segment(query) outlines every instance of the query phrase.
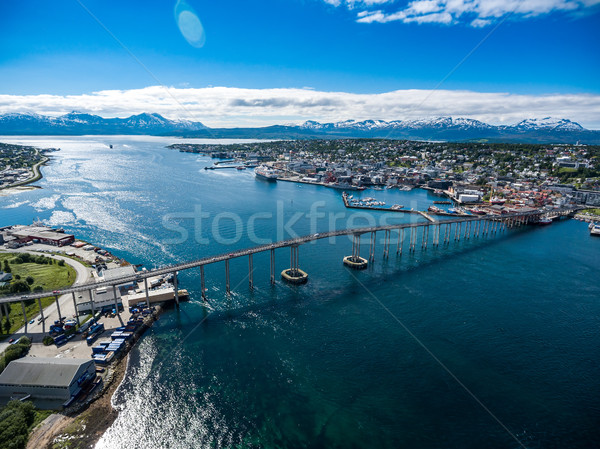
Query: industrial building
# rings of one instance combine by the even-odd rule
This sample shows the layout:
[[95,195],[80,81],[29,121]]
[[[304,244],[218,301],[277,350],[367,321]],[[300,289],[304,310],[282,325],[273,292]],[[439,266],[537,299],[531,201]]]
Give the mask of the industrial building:
[[18,243],[26,243],[31,241],[56,246],[63,246],[71,244],[75,241],[74,235],[56,231],[47,227],[39,226],[15,226],[7,230],[7,234],[17,239]]
[[95,379],[95,365],[93,360],[61,358],[24,357],[11,362],[0,375],[0,396],[6,399],[19,399],[29,396],[33,399],[40,399],[59,400],[65,402],[78,395],[82,389]]

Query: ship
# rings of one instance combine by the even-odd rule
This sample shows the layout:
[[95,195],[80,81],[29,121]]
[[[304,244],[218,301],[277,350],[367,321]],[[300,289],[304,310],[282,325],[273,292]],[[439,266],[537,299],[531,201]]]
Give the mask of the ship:
[[434,206],[429,206],[428,209],[429,212],[436,213],[441,213],[445,212],[445,211],[438,207]]
[[471,207],[470,212],[477,215],[486,215],[486,211],[482,210],[478,208],[472,208]]
[[590,235],[593,236],[599,236],[600,238],[600,224],[594,224],[592,228],[591,226],[590,233]]
[[263,165],[262,165],[255,168],[255,175],[257,179],[262,179],[271,182],[275,182],[277,179],[277,172],[273,169],[267,166]]
[[541,226],[546,225],[552,224],[552,219],[548,217],[541,217],[537,223],[537,224]]
[[356,186],[346,183],[331,183],[326,185],[328,187],[340,190],[348,190],[352,191],[365,190],[365,187]]

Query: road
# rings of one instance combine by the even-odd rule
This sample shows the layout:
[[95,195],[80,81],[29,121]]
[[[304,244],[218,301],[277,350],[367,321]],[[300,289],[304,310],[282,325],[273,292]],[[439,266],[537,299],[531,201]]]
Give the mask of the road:
[[[20,248],[9,252],[25,252],[34,255],[42,255],[63,261],[75,269],[76,273],[76,279],[73,285],[76,285],[88,283],[92,278],[91,269],[76,261],[70,258],[58,255],[50,255],[46,253],[36,252]],[[35,318],[35,322],[31,324],[26,323],[23,327],[17,330],[11,337],[7,338],[4,342],[0,342],[0,354],[9,345],[8,340],[11,338],[19,338],[23,335],[28,335],[33,341],[38,343],[42,341],[43,337],[43,325],[37,321],[38,314]],[[67,294],[59,296],[59,304],[62,316],[72,317],[75,313],[71,294]],[[58,320],[58,314],[55,301],[44,309],[46,332],[49,332],[49,326],[56,320]]]

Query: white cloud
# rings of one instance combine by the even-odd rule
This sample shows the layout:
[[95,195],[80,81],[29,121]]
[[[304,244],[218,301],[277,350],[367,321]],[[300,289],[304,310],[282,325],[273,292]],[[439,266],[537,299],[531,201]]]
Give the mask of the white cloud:
[[169,88],[169,92],[158,85],[140,89],[99,91],[89,94],[63,96],[55,95],[0,95],[0,113],[29,112],[56,116],[75,110],[110,117],[123,117],[144,112],[156,112],[172,119],[198,120],[211,127],[265,126],[286,123],[300,123],[306,120],[326,122],[350,119],[362,120],[367,119],[400,120],[436,116],[470,117],[492,124],[512,124],[526,118],[538,118],[552,116],[571,119],[590,129],[600,129],[600,95],[588,94],[559,94],[531,95],[450,90],[401,90],[376,94],[360,94],[344,92],[329,92],[296,88],[258,89],[245,89],[229,87],[183,88]]
[[[365,0],[361,1],[345,0],[323,0],[335,6],[345,5],[349,9],[360,9],[357,14],[357,22],[364,23],[401,21],[405,23],[438,23],[442,24],[465,23],[474,27],[481,27],[489,25],[499,19],[510,15],[523,18],[529,18],[555,12],[582,12],[600,4],[600,0],[414,0],[399,9],[390,8],[383,10],[380,6],[397,3],[393,0]],[[378,6],[377,10],[370,10],[370,6]]]

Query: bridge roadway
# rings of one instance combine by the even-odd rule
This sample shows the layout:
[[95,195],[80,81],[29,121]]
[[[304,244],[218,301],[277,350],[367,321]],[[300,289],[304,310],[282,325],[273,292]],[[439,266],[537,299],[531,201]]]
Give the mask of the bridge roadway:
[[481,221],[504,222],[517,218],[538,217],[549,214],[566,215],[585,208],[576,206],[565,208],[555,209],[551,211],[537,210],[528,212],[514,213],[500,215],[472,216],[433,222],[425,222],[358,228],[338,230],[313,234],[240,250],[236,250],[215,256],[206,257],[193,261],[176,264],[165,267],[140,272],[132,275],[101,282],[90,282],[62,289],[56,292],[29,293],[25,295],[14,295],[0,298],[0,304],[9,303],[79,292],[140,281],[149,278],[203,266],[236,258],[272,250],[304,244],[312,241],[334,237],[350,235],[359,235],[382,231],[398,230],[412,228],[447,225],[472,221]]

